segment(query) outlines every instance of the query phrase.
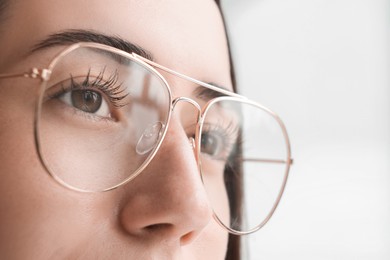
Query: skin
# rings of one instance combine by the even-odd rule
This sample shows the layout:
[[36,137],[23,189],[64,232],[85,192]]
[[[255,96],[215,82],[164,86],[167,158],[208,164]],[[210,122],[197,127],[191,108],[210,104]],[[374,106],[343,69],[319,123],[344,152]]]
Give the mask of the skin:
[[[196,112],[187,105],[180,104],[175,108],[167,135],[156,157],[146,169],[134,180],[112,191],[103,193],[79,193],[63,187],[50,177],[39,162],[35,149],[33,133],[33,124],[36,89],[26,87],[28,79],[14,79],[0,80],[0,174],[2,179],[0,183],[0,251],[3,259],[224,259],[227,246],[227,233],[213,220],[211,207],[199,175],[193,149],[188,141],[188,127],[195,122],[189,122],[187,114]],[[101,0],[90,0],[46,1],[40,0],[18,1],[11,1],[6,12],[6,18],[0,26],[0,73],[23,72],[50,59],[50,50],[46,51],[43,59],[41,53],[28,55],[29,50],[37,43],[51,34],[70,29],[81,29],[92,30],[109,35],[117,35],[148,50],[158,63],[206,82],[213,82],[231,89],[228,54],[223,25],[217,6],[210,0],[176,0],[156,1],[116,0],[114,4]],[[171,86],[173,97],[189,96],[194,86],[171,76],[164,75]]]

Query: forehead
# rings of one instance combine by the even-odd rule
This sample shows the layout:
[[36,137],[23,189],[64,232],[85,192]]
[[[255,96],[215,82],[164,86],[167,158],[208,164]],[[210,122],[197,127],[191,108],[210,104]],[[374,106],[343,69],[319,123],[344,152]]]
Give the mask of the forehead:
[[81,29],[92,30],[106,34],[118,36],[138,45],[151,52],[156,61],[172,68],[196,77],[208,77],[210,81],[216,81],[223,85],[230,85],[227,78],[229,70],[228,53],[222,20],[217,7],[213,0],[120,0],[112,1],[108,4],[106,0],[69,0],[65,1],[55,0],[32,0],[26,1],[16,0],[10,2],[8,20],[3,28],[7,37],[1,37],[0,46],[9,62],[17,60],[17,56],[31,48],[31,46],[51,34],[70,29]]

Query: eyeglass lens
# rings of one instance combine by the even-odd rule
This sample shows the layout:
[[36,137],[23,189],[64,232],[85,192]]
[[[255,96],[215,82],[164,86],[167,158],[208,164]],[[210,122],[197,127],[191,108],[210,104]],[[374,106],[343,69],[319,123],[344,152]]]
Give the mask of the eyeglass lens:
[[[236,231],[245,232],[257,229],[268,217],[273,210],[285,181],[285,177],[287,169],[287,154],[285,137],[281,127],[278,122],[271,113],[255,104],[230,98],[222,98],[213,103],[204,115],[204,125],[202,131],[201,159],[202,163],[201,173],[207,191],[215,212],[220,221],[227,227]],[[206,151],[210,150],[208,144],[216,143],[219,138],[221,146],[218,151],[218,156],[211,158]],[[222,196],[226,197],[225,201],[226,205],[221,204]],[[230,210],[230,214],[225,210],[228,203]],[[213,122],[212,126],[208,127],[208,122]],[[224,174],[217,173],[224,170]]]
[[46,166],[53,175],[71,187],[85,191],[102,191],[114,187],[136,173],[148,160],[156,148],[164,133],[169,114],[170,94],[161,79],[146,67],[128,58],[105,50],[92,48],[79,48],[60,58],[53,68],[50,80],[45,84],[42,96],[41,112],[39,116],[39,134],[40,152]]

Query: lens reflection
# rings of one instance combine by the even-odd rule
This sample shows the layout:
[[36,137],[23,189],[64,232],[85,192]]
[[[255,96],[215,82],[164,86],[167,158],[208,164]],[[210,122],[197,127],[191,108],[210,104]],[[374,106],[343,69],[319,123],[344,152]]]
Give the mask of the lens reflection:
[[[223,136],[224,140],[220,142],[212,142],[213,147],[201,147],[200,153],[202,178],[214,209],[216,215],[221,223],[232,230],[245,232],[256,229],[266,220],[273,211],[285,182],[288,165],[287,161],[288,153],[285,135],[279,122],[271,112],[251,102],[227,97],[222,97],[214,101],[203,116],[205,126],[201,128],[202,139],[212,134],[216,135],[214,130],[209,129],[218,129],[218,135]],[[224,151],[215,156],[208,151]],[[220,204],[221,198],[224,198],[225,204]]]

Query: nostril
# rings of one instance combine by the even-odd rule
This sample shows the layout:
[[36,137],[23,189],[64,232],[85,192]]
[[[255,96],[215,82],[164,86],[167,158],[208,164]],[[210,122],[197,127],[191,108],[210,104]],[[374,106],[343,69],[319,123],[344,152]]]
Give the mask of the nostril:
[[[158,224],[155,224],[144,227],[144,228],[147,232],[156,234],[159,233],[163,236],[172,236],[172,232],[175,232],[175,228],[174,225],[167,223],[162,223]],[[183,246],[192,242],[196,237],[196,232],[192,231],[189,232],[182,235],[178,234],[178,237],[180,237],[180,245]]]
[[158,224],[155,224],[144,227],[144,229],[148,231],[149,232],[169,232],[173,227],[173,225],[168,223],[162,223]]
[[181,235],[180,241],[180,245],[183,246],[184,246],[191,243],[197,236],[196,237],[196,232],[194,231],[190,232],[189,232],[182,236]]

